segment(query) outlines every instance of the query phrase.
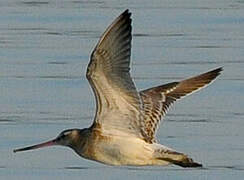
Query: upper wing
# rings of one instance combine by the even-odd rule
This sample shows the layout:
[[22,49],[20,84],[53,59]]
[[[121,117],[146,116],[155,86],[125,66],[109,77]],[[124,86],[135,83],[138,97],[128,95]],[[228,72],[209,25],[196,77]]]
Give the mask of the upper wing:
[[92,53],[90,62],[87,69],[87,78],[95,94],[97,107],[96,112],[96,116],[94,121],[94,125],[101,127],[103,131],[107,130],[110,132],[117,130],[136,135],[141,137],[141,114],[142,110],[140,97],[131,78],[129,71],[130,71],[131,41],[132,37],[131,32],[131,14],[127,10],[114,20],[114,21],[106,30],[100,39],[97,45]]
[[140,93],[144,106],[144,111],[146,116],[144,124],[146,126],[144,127],[147,135],[152,142],[155,141],[155,135],[157,128],[158,128],[161,117],[165,115],[169,107],[177,100],[198,90],[199,90],[207,85],[212,81],[219,75],[222,70],[222,68],[218,68],[218,69],[213,70],[203,74],[187,79],[180,82],[175,82],[156,87],[141,91]]

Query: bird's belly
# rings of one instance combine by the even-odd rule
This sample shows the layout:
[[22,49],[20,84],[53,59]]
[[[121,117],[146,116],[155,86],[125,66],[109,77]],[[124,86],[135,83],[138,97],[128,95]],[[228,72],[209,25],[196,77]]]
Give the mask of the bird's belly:
[[94,152],[91,158],[92,159],[106,164],[115,165],[151,165],[153,164],[152,159],[153,150],[148,146],[146,142],[138,138],[124,138],[114,137],[109,140],[100,140],[95,143],[93,147],[94,148]]

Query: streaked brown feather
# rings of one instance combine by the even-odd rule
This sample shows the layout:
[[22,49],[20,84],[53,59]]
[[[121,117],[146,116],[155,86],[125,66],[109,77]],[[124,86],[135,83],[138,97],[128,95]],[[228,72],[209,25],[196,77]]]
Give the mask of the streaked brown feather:
[[143,102],[143,106],[145,114],[144,125],[145,123],[145,133],[150,137],[148,141],[154,142],[156,141],[155,136],[156,131],[162,118],[167,112],[169,108],[175,101],[200,89],[206,86],[218,76],[222,70],[222,67],[217,69],[213,70],[191,78],[184,80],[180,82],[174,82],[159,86],[144,90],[140,92],[141,97]]

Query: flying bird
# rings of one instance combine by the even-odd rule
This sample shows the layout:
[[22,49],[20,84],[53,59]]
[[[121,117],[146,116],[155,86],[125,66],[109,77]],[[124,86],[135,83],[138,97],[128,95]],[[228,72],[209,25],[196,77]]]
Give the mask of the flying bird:
[[134,166],[167,165],[172,164],[184,167],[201,167],[202,165],[196,162],[186,154],[160,144],[158,142],[155,136],[161,120],[165,115],[171,105],[176,101],[204,87],[214,80],[221,72],[223,68],[218,68],[208,72],[178,82],[174,82],[140,91],[137,90],[130,74],[131,41],[132,39],[131,13],[126,9],[122,14],[115,19],[102,35],[91,55],[89,64],[87,69],[86,76],[94,93],[96,101],[96,112],[93,123],[89,128],[79,129],[69,129],[62,132],[54,139],[43,143],[23,148],[15,149],[14,152],[26,151],[49,146],[58,145],[70,147],[79,155],[84,158],[110,165],[129,165]]

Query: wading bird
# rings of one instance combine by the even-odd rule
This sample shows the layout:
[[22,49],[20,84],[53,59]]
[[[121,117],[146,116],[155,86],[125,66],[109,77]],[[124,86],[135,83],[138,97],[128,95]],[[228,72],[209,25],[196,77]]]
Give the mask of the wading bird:
[[32,146],[13,150],[18,152],[56,145],[67,146],[71,148],[82,157],[88,159],[111,165],[132,165],[136,166],[149,165],[163,165],[174,164],[183,167],[201,167],[202,165],[194,161],[185,154],[172,149],[158,143],[155,137],[161,118],[165,115],[169,107],[177,100],[206,86],[218,76],[222,70],[222,67],[179,82],[174,82],[144,90],[138,92],[131,78],[130,73],[131,39],[132,39],[131,14],[127,9],[118,17],[111,24],[102,35],[91,55],[90,62],[88,66],[86,75],[95,95],[96,101],[96,112],[93,124],[89,128],[79,129],[70,129],[62,132],[54,139],[50,141]]

